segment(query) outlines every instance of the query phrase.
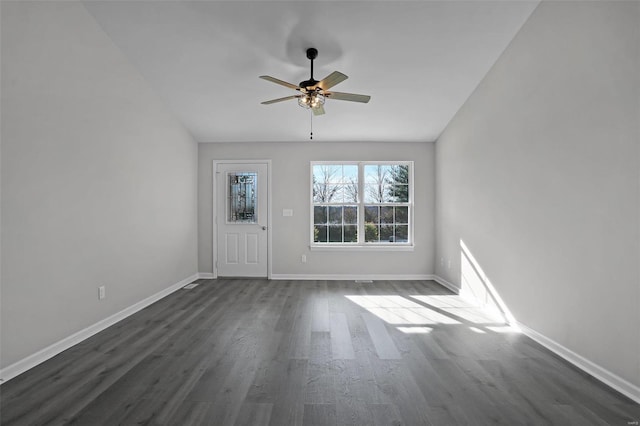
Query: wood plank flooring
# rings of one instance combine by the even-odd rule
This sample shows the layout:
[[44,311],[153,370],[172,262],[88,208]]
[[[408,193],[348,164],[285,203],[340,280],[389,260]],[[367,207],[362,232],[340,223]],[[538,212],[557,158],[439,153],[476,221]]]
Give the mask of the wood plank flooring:
[[199,281],[198,287],[177,292],[1,386],[1,425],[226,425],[268,426],[311,425],[555,425],[633,425],[640,421],[640,406],[555,356],[529,338],[509,330],[432,281],[413,281],[361,283],[342,281],[284,281],[223,279]]

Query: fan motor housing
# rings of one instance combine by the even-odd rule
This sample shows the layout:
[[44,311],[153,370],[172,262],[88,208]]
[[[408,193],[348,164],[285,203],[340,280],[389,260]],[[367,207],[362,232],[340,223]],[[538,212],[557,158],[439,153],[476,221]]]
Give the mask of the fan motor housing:
[[303,81],[299,83],[299,86],[302,88],[308,89],[312,89],[320,82],[314,79],[310,79],[310,80]]

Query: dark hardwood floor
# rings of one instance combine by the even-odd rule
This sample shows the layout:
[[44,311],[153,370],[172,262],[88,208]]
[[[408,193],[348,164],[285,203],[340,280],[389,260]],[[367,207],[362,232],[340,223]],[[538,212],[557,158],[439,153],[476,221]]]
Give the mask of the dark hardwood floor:
[[207,425],[408,425],[631,425],[640,420],[640,406],[576,369],[522,334],[511,332],[498,321],[464,304],[458,297],[431,281],[414,281],[359,283],[340,281],[282,281],[223,279],[201,280],[196,288],[177,292],[1,386],[1,425]]

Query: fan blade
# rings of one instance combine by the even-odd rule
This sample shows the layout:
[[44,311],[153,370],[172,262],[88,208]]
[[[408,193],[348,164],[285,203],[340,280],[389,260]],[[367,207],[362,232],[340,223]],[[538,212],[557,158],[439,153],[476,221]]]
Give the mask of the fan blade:
[[293,99],[298,98],[302,95],[291,95],[293,96],[289,96],[281,98],[271,100],[262,102],[260,104],[267,105]]
[[317,87],[319,87],[323,90],[327,90],[332,87],[340,83],[348,78],[348,76],[338,71],[335,71],[329,75],[319,82],[318,81]]
[[278,84],[295,90],[299,90],[299,86],[287,82],[270,76],[260,76],[259,78]]
[[359,102],[364,103],[368,103],[372,96],[366,95],[357,94],[338,92],[327,92],[323,94],[327,97],[327,98],[346,101]]
[[312,108],[312,111],[315,116],[326,114],[325,113],[325,111],[322,104],[321,104],[314,108]]

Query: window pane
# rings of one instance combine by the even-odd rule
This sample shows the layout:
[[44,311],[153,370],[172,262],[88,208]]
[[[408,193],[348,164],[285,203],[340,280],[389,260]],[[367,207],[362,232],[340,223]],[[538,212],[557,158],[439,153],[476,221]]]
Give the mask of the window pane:
[[357,224],[357,207],[353,206],[345,206],[343,212],[344,223],[347,224]]
[[329,212],[329,223],[332,224],[342,224],[342,208],[341,206],[337,207],[330,206],[329,208],[328,206]]
[[371,185],[365,185],[364,188],[364,202],[367,203],[374,203],[379,202],[379,199],[375,186]]
[[364,200],[365,202],[374,203],[391,202],[391,191],[389,186],[391,182],[391,166],[387,165],[364,165],[364,172],[365,177]]
[[343,185],[342,196],[343,194],[343,201],[346,203],[358,203],[358,188],[357,181],[353,182],[348,182]]
[[376,184],[366,184],[364,190],[364,201],[367,203],[380,203],[393,202],[393,191],[389,183],[384,181]]
[[395,207],[395,223],[400,224],[407,224],[408,222],[408,207]]
[[409,202],[409,196],[408,186],[409,182],[409,165],[393,165],[390,170],[390,175],[389,182],[391,186],[391,194],[394,202]]
[[391,197],[393,200],[393,202],[404,203],[409,201],[409,194],[408,185],[400,184],[395,184],[390,187],[391,191],[392,189]]
[[365,206],[365,222],[368,223],[373,223],[378,224],[379,222],[379,207],[377,206]]
[[329,242],[341,242],[343,241],[342,236],[342,226],[340,225],[332,225],[328,227],[329,231]]
[[390,176],[391,170],[391,166],[382,164],[370,164],[364,166],[365,183],[371,184],[372,183],[377,183],[385,180]]
[[365,223],[365,242],[378,242],[379,240],[379,227],[377,224],[371,223]]
[[314,241],[317,242],[327,242],[327,226],[321,225],[317,225],[315,226],[314,227]]
[[344,241],[347,242],[357,242],[357,225],[348,225],[344,226]]
[[325,196],[325,202],[329,202],[338,203],[342,202],[342,189],[340,185],[334,184],[332,183],[327,186],[327,192]]
[[313,200],[318,203],[323,202],[331,202],[336,196],[338,189],[336,185],[341,179],[341,167],[333,165],[313,165]]
[[394,219],[393,214],[394,207],[390,206],[384,206],[380,208],[380,221],[381,223],[392,224],[394,223]]
[[355,163],[351,165],[344,165],[343,168],[343,174],[344,182],[357,181],[358,177],[358,167]]
[[314,206],[314,224],[326,224],[327,222],[327,207],[325,206]]
[[357,183],[354,184],[346,183],[337,186],[335,193],[332,198],[330,202],[339,203],[358,203],[358,194]]
[[319,182],[313,181],[313,203],[328,203],[332,199],[335,194],[335,190],[334,185],[324,182]]
[[321,167],[325,167],[325,173],[327,177],[329,182],[336,183],[341,183],[343,178],[342,177],[342,165],[325,165]]
[[391,179],[394,183],[401,184],[409,184],[409,165],[396,165],[391,167]]
[[406,225],[396,225],[395,228],[395,242],[400,243],[404,243],[408,242],[408,226]]
[[256,209],[256,196],[257,174],[250,172],[238,172],[236,173],[228,173],[227,214],[227,222],[232,223],[256,223],[257,214]]
[[333,183],[339,183],[342,177],[342,171],[340,165],[329,165],[322,164],[318,165],[313,165],[313,174],[314,182]]
[[315,203],[326,203],[339,201],[337,199],[342,197],[341,191],[339,193],[340,188],[336,184],[324,182],[325,183],[314,182],[313,199]]
[[391,225],[384,225],[380,226],[380,241],[383,242],[394,242],[393,240],[394,238],[393,233],[394,227]]

